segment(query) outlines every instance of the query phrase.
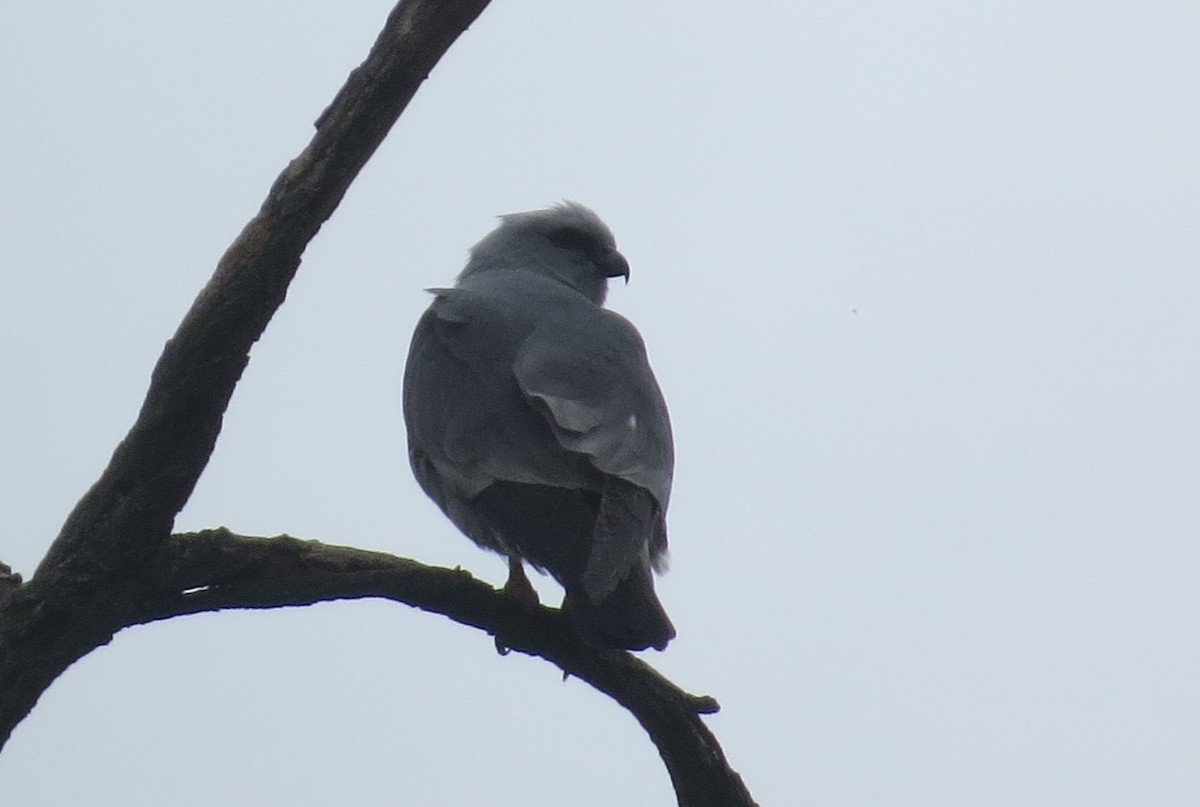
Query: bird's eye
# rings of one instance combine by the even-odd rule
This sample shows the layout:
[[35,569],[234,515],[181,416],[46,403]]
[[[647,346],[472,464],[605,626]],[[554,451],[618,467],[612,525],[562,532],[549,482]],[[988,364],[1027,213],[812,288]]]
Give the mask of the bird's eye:
[[593,249],[595,245],[594,239],[586,233],[576,228],[563,227],[552,230],[547,233],[547,239],[556,246],[566,249],[583,252],[587,252]]

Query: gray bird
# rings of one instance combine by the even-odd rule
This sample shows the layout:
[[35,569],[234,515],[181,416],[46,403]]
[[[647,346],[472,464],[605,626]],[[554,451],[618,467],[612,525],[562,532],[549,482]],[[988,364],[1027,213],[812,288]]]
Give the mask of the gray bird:
[[500,225],[475,246],[453,289],[430,289],[436,298],[415,328],[405,372],[403,399],[411,466],[421,487],[470,539],[509,558],[508,592],[537,598],[522,569],[522,560],[551,575],[565,588],[564,606],[582,637],[593,645],[629,649],[664,648],[676,633],[654,591],[651,571],[665,570],[667,539],[665,520],[673,473],[673,443],[666,404],[650,367],[640,335],[628,319],[603,308],[609,278],[629,277],[629,264],[616,248],[613,234],[594,212],[571,201],[550,208],[502,216]]

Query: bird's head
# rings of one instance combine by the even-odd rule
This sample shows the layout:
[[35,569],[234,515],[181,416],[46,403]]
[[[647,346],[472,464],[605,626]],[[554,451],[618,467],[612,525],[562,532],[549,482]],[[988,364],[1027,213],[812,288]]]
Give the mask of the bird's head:
[[604,303],[609,278],[620,277],[629,278],[629,263],[616,247],[612,232],[591,209],[571,201],[565,201],[552,207],[500,216],[501,224],[472,248],[469,260],[459,279],[480,271],[515,269],[534,270],[552,277],[575,289],[597,304]]

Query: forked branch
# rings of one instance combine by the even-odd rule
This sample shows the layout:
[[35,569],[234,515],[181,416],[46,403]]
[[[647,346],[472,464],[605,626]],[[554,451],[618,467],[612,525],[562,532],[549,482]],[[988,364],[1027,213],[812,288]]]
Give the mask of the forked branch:
[[141,411],[102,475],[76,506],[31,580],[24,582],[0,563],[0,747],[58,674],[125,627],[200,611],[304,605],[331,599],[382,597],[434,612],[494,634],[504,647],[544,658],[609,695],[631,711],[654,740],[668,766],[681,806],[752,805],[753,801],[698,715],[716,710],[715,700],[687,695],[629,653],[593,649],[581,643],[560,611],[516,603],[464,572],[430,567],[390,555],[287,538],[246,538],[220,530],[172,537],[173,520],[189,497],[213,450],[226,408],[253,346],[284,298],[304,250],[444,52],[488,4],[488,0],[403,0],[392,12],[365,62],[356,69],[318,122],[312,142],[277,178],[260,210],[231,245],[158,360]]
[[76,505],[30,581],[0,593],[0,746],[50,683],[75,660],[111,638],[136,610],[145,585],[143,570],[170,535],[174,518],[189,497],[213,450],[230,396],[247,363],[250,350],[284,298],[305,247],[336,208],[351,183],[445,51],[486,6],[489,0],[404,0],[393,10],[364,63],[353,72],[319,121],[310,145],[279,174],[260,210],[226,252],[158,360],[140,413],[99,479]]

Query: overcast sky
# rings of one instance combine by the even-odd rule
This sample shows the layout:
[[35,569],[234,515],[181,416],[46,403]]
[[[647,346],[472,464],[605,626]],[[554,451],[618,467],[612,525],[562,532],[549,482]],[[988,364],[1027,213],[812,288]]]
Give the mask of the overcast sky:
[[[607,219],[632,266],[632,282],[613,289],[609,304],[638,324],[672,410],[679,459],[670,515],[673,569],[658,585],[680,638],[646,659],[686,689],[716,696],[724,709],[707,721],[763,806],[1188,805],[1200,804],[1200,373],[1200,6],[1193,2],[640,3],[497,0],[444,59],[308,251],[288,300],[253,353],[210,466],[176,527],[293,535],[386,550],[503,582],[504,564],[464,539],[420,492],[407,469],[398,391],[409,335],[434,286],[448,284],[496,215],[576,198]],[[218,3],[7,3],[0,7],[0,273],[0,375],[0,558],[28,576],[134,419],[154,361],[196,293],[384,22],[388,1]],[[12,805],[667,805],[674,799],[657,753],[631,717],[603,696],[534,659],[497,656],[487,635],[392,603],[356,602],[285,611],[204,615],[125,631],[58,679],[0,756],[0,790]]]

